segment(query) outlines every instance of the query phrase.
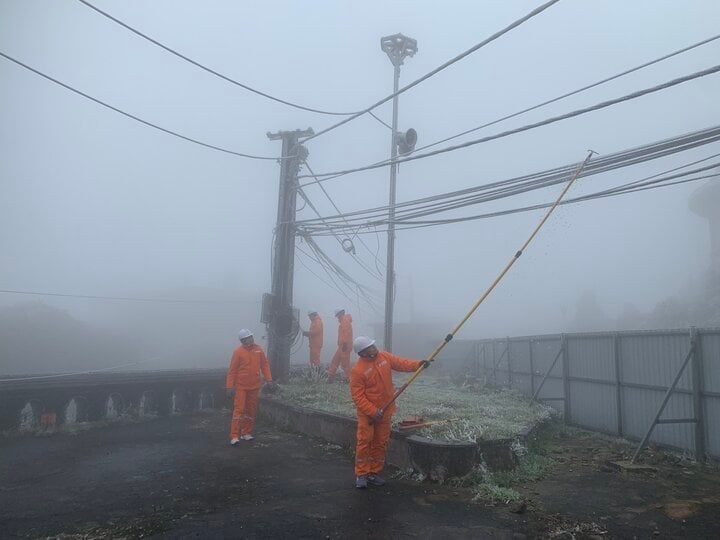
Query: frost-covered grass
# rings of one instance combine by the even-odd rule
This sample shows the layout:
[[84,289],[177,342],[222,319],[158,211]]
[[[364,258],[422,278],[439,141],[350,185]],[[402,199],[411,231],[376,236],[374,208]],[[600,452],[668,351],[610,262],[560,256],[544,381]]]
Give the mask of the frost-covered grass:
[[[435,439],[453,441],[475,441],[479,439],[512,438],[524,428],[550,416],[549,409],[543,405],[531,403],[515,390],[486,388],[480,389],[467,386],[459,386],[448,381],[421,375],[397,401],[398,409],[394,416],[395,424],[407,415],[419,415],[427,421],[446,420],[450,421],[421,429],[417,434]],[[288,384],[283,386],[280,395],[283,400],[299,405],[351,417],[355,416],[355,408],[347,385],[326,383],[307,376],[296,377]],[[398,385],[405,379],[405,375],[398,375],[394,384]]]
[[[514,438],[524,428],[550,417],[550,409],[542,405],[532,403],[515,390],[473,387],[423,375],[415,381],[398,400],[398,409],[394,417],[395,424],[407,415],[418,415],[427,420],[452,420],[417,431],[416,434],[447,441],[475,441],[479,439]],[[519,464],[513,471],[490,473],[482,462],[464,477],[451,479],[452,485],[469,488],[473,495],[473,500],[505,504],[523,498],[514,488],[543,477],[552,461],[546,454],[547,435],[535,437],[529,449],[516,442],[512,447],[519,459]],[[352,417],[356,415],[348,385],[328,384],[321,375],[308,372],[292,379],[291,383],[283,386],[280,395],[283,400],[302,406]],[[397,474],[422,482],[424,475],[408,470]],[[397,375],[394,383],[398,385],[405,379],[405,375]]]
[[456,478],[450,479],[451,484],[460,487],[470,488],[473,494],[473,500],[477,502],[508,503],[518,501],[523,498],[515,488],[542,479],[553,464],[553,460],[548,454],[552,446],[551,441],[552,435],[557,429],[557,421],[547,423],[545,428],[532,438],[529,447],[523,447],[517,439],[512,448],[518,458],[518,464],[513,470],[490,472],[483,462],[479,464],[465,476]]

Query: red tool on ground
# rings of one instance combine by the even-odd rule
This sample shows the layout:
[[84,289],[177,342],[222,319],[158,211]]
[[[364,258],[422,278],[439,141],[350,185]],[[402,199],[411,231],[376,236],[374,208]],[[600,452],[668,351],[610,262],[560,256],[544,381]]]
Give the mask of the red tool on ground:
[[441,420],[436,420],[426,421],[421,417],[412,415],[407,417],[406,417],[399,423],[398,428],[401,431],[409,431],[435,425],[437,425],[457,420],[459,418],[453,418]]

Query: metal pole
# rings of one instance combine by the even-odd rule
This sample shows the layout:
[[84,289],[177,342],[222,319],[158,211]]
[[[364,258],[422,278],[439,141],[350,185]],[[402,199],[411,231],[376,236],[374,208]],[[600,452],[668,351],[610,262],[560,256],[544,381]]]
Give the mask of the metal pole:
[[[386,351],[392,352],[392,332],[395,289],[394,252],[395,244],[395,229],[394,220],[395,214],[397,165],[394,161],[397,157],[397,146],[398,106],[398,95],[393,97],[393,110],[391,144],[391,158],[393,162],[390,167],[389,212],[386,265],[385,317],[384,336],[384,347]],[[400,72],[400,65],[394,65],[394,81],[393,92],[397,94],[399,88]]]
[[307,150],[298,143],[298,138],[314,134],[311,128],[306,130],[284,131],[266,134],[270,140],[282,140],[282,154],[279,187],[277,220],[275,232],[275,244],[273,248],[273,262],[271,279],[272,313],[268,326],[268,355],[274,379],[284,383],[289,376],[290,350],[293,333],[293,290],[295,243],[295,231],[297,180],[300,164],[307,154]]
[[511,343],[508,335],[506,338],[507,361],[508,369],[508,385],[512,390],[513,384],[513,378],[512,363],[510,347]]
[[694,353],[692,361],[692,379],[693,405],[695,424],[695,457],[696,461],[705,461],[705,455],[706,451],[705,444],[705,418],[703,404],[704,378],[703,357],[701,343],[701,337],[698,331],[694,326],[691,330],[691,342],[694,348]]
[[564,332],[561,336],[562,360],[562,372],[564,401],[564,410],[563,419],[566,424],[571,423],[571,403],[569,373],[569,354],[566,334],[565,336]]
[[533,343],[532,339],[528,339],[528,343],[529,347],[528,351],[528,355],[530,371],[530,383],[531,395],[535,396],[535,373],[533,353]]
[[493,340],[492,343],[493,347],[492,348],[492,359],[493,363],[492,368],[492,378],[493,384],[496,384],[497,380],[497,372],[496,374],[497,366],[497,362],[495,361],[496,355],[496,340]]
[[613,357],[614,361],[615,383],[616,413],[617,432],[618,436],[622,437],[624,432],[623,421],[622,379],[621,372],[620,345],[620,339],[619,335],[616,331],[613,335]]
[[545,373],[539,385],[535,390],[532,399],[534,401],[536,401],[547,379],[550,375],[556,364],[561,355],[563,354],[565,345],[564,339],[561,338],[560,347],[553,361],[548,369]]
[[[509,344],[508,344],[500,357],[495,361],[495,343],[493,340],[493,382],[496,383],[496,376],[495,376],[497,368],[502,361],[505,356],[509,351]],[[481,388],[485,388],[488,382],[487,378]]]

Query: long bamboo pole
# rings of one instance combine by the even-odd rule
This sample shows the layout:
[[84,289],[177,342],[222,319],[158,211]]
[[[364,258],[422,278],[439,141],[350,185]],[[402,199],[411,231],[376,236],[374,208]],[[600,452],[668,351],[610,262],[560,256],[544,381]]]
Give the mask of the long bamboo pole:
[[[469,319],[504,277],[510,269],[520,257],[535,237],[575,182],[595,152],[591,150],[588,154],[566,186],[524,243],[521,247],[514,255],[487,289],[462,319],[440,343],[426,359],[427,362],[432,363],[445,346],[452,340],[454,336]],[[402,386],[397,389],[390,401],[388,401],[382,409],[385,409],[397,400],[397,399],[414,381],[426,367],[423,363]]]

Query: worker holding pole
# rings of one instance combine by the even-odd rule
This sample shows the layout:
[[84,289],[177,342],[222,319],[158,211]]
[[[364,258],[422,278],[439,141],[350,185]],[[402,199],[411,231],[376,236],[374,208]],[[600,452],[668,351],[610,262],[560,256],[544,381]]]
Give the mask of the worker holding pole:
[[342,367],[346,380],[350,380],[350,359],[353,342],[352,315],[346,313],[343,308],[339,308],[334,312],[339,324],[338,331],[337,350],[332,359],[328,371],[328,382],[332,383],[338,367]]
[[385,351],[379,351],[375,345],[375,340],[365,336],[360,336],[353,341],[353,349],[360,356],[352,369],[350,379],[350,386],[352,398],[356,406],[358,419],[355,466],[356,488],[365,489],[368,485],[383,486],[386,482],[379,474],[384,468],[386,452],[391,430],[392,415],[396,408],[393,401],[385,408],[386,403],[393,397],[394,389],[391,371],[410,372],[426,368],[430,363],[426,360],[416,360],[402,358]]
[[314,310],[308,311],[308,316],[311,322],[308,331],[303,331],[303,335],[308,338],[309,344],[309,362],[311,368],[316,368],[320,366],[320,360],[321,350],[323,346],[323,322],[318,312]]

